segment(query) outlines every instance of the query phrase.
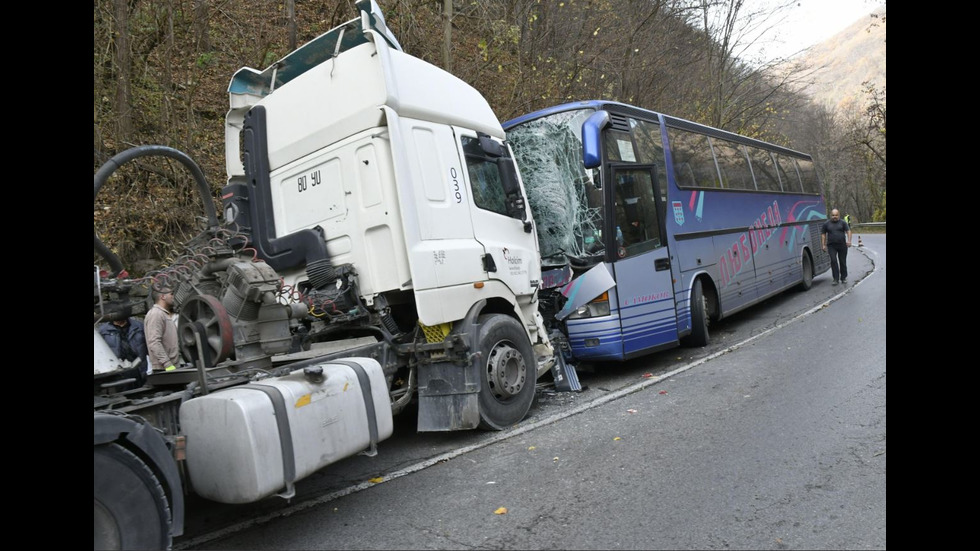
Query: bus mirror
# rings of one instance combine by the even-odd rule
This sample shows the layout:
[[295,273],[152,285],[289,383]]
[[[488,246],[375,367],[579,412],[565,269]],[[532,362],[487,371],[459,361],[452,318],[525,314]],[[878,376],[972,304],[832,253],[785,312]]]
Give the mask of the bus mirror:
[[602,130],[610,121],[610,117],[608,112],[601,110],[591,115],[583,124],[581,129],[584,167],[588,169],[600,167],[601,162],[600,136]]

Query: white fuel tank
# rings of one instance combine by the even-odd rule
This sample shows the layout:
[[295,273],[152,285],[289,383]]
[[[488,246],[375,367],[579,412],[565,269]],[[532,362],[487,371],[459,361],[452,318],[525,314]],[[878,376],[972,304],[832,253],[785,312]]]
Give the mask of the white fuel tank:
[[368,449],[392,434],[393,428],[390,400],[384,375],[379,362],[369,358],[347,358],[314,365],[312,370],[322,369],[320,377],[307,368],[294,371],[288,375],[218,391],[186,401],[180,408],[181,432],[186,436],[186,464],[192,487],[202,497],[222,503],[250,503],[277,493],[290,498],[293,483],[334,462]]

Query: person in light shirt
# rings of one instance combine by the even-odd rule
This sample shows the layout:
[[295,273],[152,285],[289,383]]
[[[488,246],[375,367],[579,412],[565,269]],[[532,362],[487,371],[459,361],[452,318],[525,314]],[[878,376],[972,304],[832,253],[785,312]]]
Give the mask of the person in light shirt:
[[165,287],[153,288],[154,305],[144,317],[144,330],[151,367],[153,372],[161,372],[175,370],[180,361],[177,333],[177,328],[172,319],[172,311],[174,300],[172,289]]

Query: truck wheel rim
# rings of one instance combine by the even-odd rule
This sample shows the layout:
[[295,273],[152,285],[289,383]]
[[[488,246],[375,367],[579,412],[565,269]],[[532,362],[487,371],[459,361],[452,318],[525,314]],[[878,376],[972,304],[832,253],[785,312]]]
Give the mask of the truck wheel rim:
[[487,381],[494,396],[499,400],[506,400],[518,395],[526,383],[527,371],[525,360],[518,350],[506,342],[500,342],[493,348],[488,359],[487,368]]

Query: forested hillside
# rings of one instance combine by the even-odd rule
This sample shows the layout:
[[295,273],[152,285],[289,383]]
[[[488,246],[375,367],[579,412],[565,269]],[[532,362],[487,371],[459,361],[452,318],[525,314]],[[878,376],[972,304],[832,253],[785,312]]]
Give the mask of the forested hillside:
[[[734,56],[741,46],[742,29],[750,23],[763,24],[779,11],[749,12],[740,0],[481,0],[378,0],[388,23],[406,52],[449,70],[484,94],[501,121],[553,104],[582,99],[607,99],[630,103],[770,141],[815,155],[829,204],[846,210],[861,221],[884,217],[885,180],[884,147],[884,85],[870,91],[848,111],[829,112],[793,88],[811,74],[803,67],[777,73],[771,70],[778,60],[764,67],[748,66]],[[298,46],[356,15],[353,0],[96,0],[94,4],[94,171],[113,155],[135,145],[159,144],[185,151],[202,167],[212,189],[214,203],[225,180],[223,119],[228,107],[227,86],[233,73],[243,66],[263,69]],[[117,172],[97,195],[94,212],[95,233],[137,274],[179,254],[180,243],[198,230],[196,218],[203,212],[191,176],[177,163],[137,161]]]
[[805,94],[819,104],[831,109],[848,109],[855,105],[861,106],[867,98],[865,83],[872,83],[878,88],[884,88],[886,81],[886,60],[884,8],[867,15],[825,41],[814,46],[804,53],[802,58],[814,71],[811,83],[803,89]]

